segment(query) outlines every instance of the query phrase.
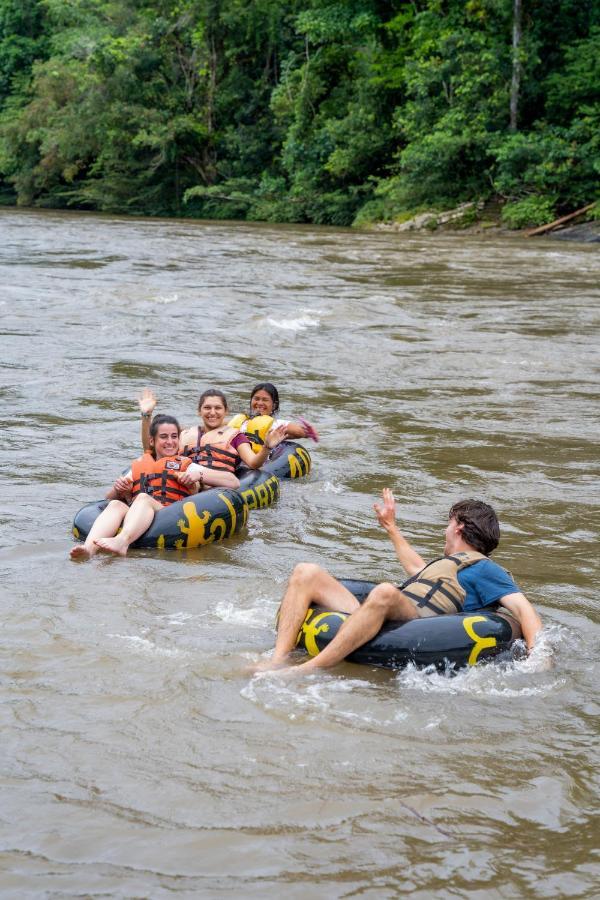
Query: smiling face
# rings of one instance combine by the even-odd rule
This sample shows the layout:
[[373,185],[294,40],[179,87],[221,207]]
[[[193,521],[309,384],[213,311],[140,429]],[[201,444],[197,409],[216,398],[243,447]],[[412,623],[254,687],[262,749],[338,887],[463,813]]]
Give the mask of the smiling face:
[[204,398],[199,409],[199,413],[203,421],[206,431],[220,427],[222,425],[228,410],[221,397],[214,395],[209,395]]
[[154,449],[156,459],[158,460],[166,457],[178,455],[179,449],[179,431],[176,425],[171,423],[164,423],[159,426],[154,437],[150,437],[150,447]]
[[254,415],[272,415],[274,406],[273,400],[270,394],[266,390],[260,389],[252,396],[250,406]]

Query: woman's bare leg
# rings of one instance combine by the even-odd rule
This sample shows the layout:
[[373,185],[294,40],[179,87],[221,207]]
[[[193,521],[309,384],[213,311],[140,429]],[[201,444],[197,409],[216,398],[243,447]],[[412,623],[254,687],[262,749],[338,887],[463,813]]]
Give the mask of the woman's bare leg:
[[95,542],[99,539],[115,535],[129,510],[128,505],[119,500],[111,500],[94,522],[84,543],[77,545],[71,549],[70,554],[71,559],[88,559],[97,553],[99,549]]
[[358,601],[351,592],[325,570],[315,564],[299,564],[295,568],[289,580],[286,592],[281,603],[275,649],[271,659],[260,665],[257,669],[263,671],[280,667],[295,646],[298,633],[306,616],[309,607],[313,602],[329,610],[351,613],[360,607]]
[[118,535],[102,537],[95,540],[97,547],[104,551],[113,553],[121,556],[125,556],[130,545],[149,528],[157,511],[163,508],[160,503],[146,494],[139,494],[128,509],[122,525],[122,530]]

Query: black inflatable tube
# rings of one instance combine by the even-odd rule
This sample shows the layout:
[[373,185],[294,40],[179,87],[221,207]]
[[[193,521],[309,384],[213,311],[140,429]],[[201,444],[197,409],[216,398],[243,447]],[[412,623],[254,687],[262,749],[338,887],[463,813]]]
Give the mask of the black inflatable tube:
[[[297,478],[308,475],[311,468],[311,458],[307,450],[294,442],[285,441],[274,450],[269,461],[259,470],[244,469],[239,473],[240,485],[238,490],[215,488],[196,494],[165,507],[156,514],[150,528],[133,544],[131,548],[162,549],[192,549],[228,538],[242,530],[246,524],[249,511],[270,506],[280,497],[280,479]],[[90,502],[75,514],[72,531],[75,537],[84,541],[97,517],[107,504],[108,500]]]
[[[478,610],[470,613],[438,616],[401,623],[387,622],[377,635],[349,656],[348,661],[380,667],[399,669],[411,663],[419,667],[434,666],[439,669],[466,667],[489,660],[507,651],[521,635],[519,624],[510,617],[495,611]],[[345,613],[328,611],[313,605],[309,610],[298,637],[297,647],[315,656],[330,643],[347,617]],[[347,579],[339,579],[362,603],[377,582]]]

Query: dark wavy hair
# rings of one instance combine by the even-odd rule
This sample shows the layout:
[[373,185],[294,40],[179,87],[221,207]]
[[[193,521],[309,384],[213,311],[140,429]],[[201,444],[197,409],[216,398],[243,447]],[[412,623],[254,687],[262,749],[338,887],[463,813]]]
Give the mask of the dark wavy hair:
[[458,523],[463,525],[462,536],[464,540],[478,551],[489,556],[498,545],[500,538],[500,528],[497,516],[493,508],[482,501],[469,499],[456,502],[449,511],[449,519],[454,518]]
[[267,382],[256,384],[251,393],[250,402],[258,391],[263,390],[269,394],[273,401],[273,414],[279,411],[280,405],[280,401],[277,388],[271,383]]

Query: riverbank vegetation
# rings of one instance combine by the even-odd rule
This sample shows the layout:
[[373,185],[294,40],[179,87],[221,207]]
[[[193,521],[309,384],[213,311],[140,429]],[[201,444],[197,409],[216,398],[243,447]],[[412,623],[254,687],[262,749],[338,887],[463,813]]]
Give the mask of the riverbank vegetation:
[[600,173],[600,0],[342,0],[0,0],[0,200],[6,204],[89,209],[116,212],[346,225],[398,220],[427,209],[447,209],[467,201],[499,203],[505,225],[517,228],[542,224],[598,200]]

